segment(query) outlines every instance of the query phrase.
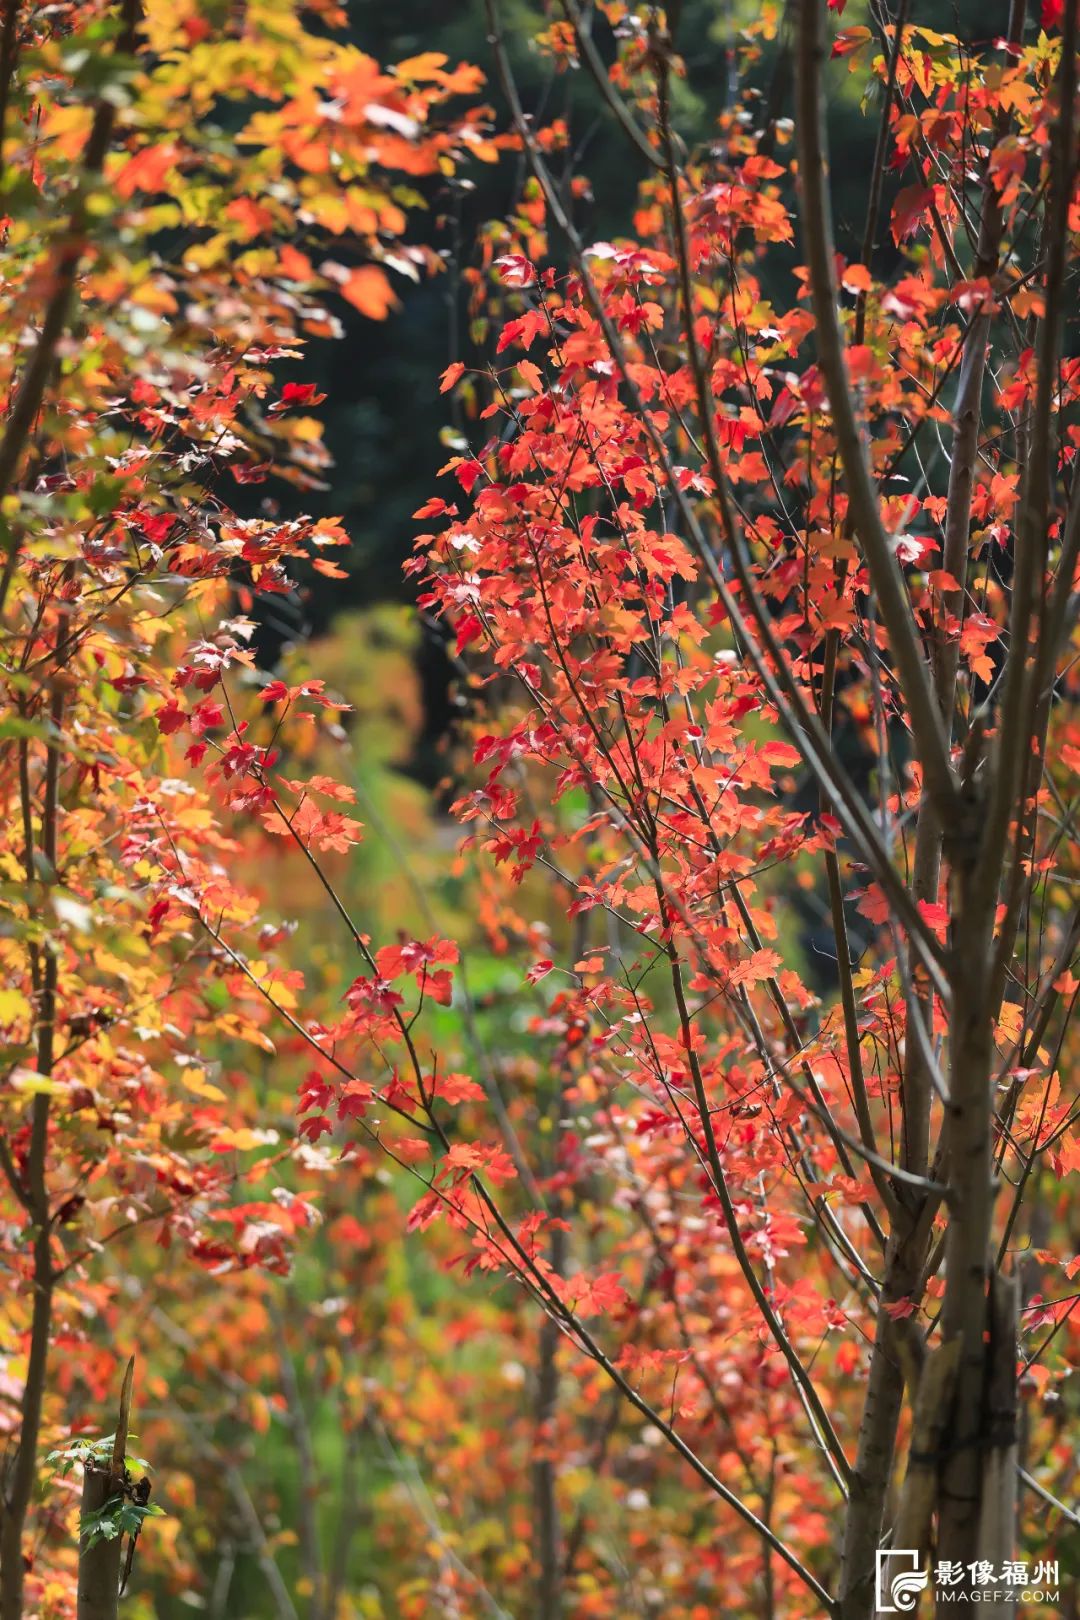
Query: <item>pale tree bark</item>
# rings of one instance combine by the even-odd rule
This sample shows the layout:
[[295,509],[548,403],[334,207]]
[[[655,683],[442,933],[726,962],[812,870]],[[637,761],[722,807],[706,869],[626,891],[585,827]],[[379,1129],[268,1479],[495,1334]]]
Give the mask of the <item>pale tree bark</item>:
[[86,1464],[84,1474],[80,1520],[80,1545],[77,1594],[77,1620],[117,1620],[121,1582],[124,1541],[123,1536],[91,1538],[86,1531],[87,1521],[114,1500],[125,1496],[128,1483],[126,1456],[135,1361],[132,1356],[126,1367],[111,1455],[107,1461]]
[[[77,1620],[117,1620],[124,1544],[121,1536],[113,1539],[102,1539],[80,1550],[77,1604]],[[81,1509],[82,1518],[98,1512],[122,1492],[122,1483],[109,1468],[88,1466],[84,1475]]]

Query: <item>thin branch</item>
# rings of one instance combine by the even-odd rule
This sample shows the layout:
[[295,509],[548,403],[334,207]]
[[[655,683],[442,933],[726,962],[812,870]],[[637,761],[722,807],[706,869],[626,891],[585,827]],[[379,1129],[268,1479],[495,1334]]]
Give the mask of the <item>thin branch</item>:
[[948,750],[904,579],[882,520],[877,494],[872,482],[863,435],[856,420],[839,321],[831,213],[827,189],[827,158],[821,64],[825,52],[820,0],[800,0],[796,84],[800,206],[819,360],[828,395],[856,533],[860,540],[896,664],[926,788],[944,820],[955,808],[957,796]]
[[576,0],[562,0],[563,8],[573,29],[579,56],[593,79],[605,102],[635,149],[653,167],[661,167],[661,160],[612,84],[592,37],[591,31],[582,15]]

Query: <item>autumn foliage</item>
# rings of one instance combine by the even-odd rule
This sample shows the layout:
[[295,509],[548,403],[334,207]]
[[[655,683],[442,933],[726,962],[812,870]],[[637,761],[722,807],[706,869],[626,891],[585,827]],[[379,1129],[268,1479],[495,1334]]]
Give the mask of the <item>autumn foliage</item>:
[[[625,236],[593,241],[566,126],[523,107],[497,4],[477,45],[505,115],[480,105],[482,74],[430,52],[384,70],[339,37],[334,9],[260,0],[223,21],[191,6],[7,8],[3,30],[2,495],[3,1088],[4,1430],[0,1620],[74,1612],[75,1498],[43,1460],[56,1443],[100,1426],[130,1351],[148,1363],[156,1450],[182,1457],[169,1518],[138,1553],[174,1592],[199,1584],[190,1549],[238,1516],[280,1616],[872,1616],[879,1548],[904,1548],[969,1601],[1021,1563],[1076,1605],[1075,1300],[1080,1104],[1075,1085],[1077,708],[1080,372],[1073,298],[1079,230],[1076,9],[1013,7],[966,42],[910,18],[807,0],[761,9],[734,42],[742,90],[699,151],[678,130],[689,55],[675,6],[558,6],[535,42],[553,72],[590,75],[606,131],[644,176]],[[318,645],[262,670],[252,640],[267,599],[348,566],[340,522],[280,515],[274,488],[317,493],[329,474],[305,348],[340,331],[341,299],[371,319],[391,318],[405,280],[440,270],[406,218],[462,167],[500,160],[518,191],[463,270],[478,345],[436,377],[459,426],[405,566],[424,619],[442,627],[462,704],[445,756],[457,847],[414,801],[401,830],[368,814],[383,778],[350,739],[353,679]],[[423,1552],[392,1517],[371,1533],[401,1580],[369,1602],[317,1517],[321,1474],[304,1413],[332,1408],[346,1502],[363,1456],[393,1470],[423,1531]],[[191,1418],[200,1380],[234,1404],[247,1434],[288,1433],[299,1575],[289,1590],[240,1461]],[[879,129],[856,228],[831,221],[826,99],[855,83]],[[405,703],[368,617],[374,690]],[[427,1296],[400,1278],[421,1251],[438,1279]],[[322,1295],[293,1283],[317,1256]]]

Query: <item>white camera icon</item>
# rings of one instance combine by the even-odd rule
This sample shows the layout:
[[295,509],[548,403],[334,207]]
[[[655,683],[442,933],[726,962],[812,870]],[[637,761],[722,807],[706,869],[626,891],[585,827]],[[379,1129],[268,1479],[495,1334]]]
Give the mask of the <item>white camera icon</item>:
[[909,1613],[916,1608],[920,1594],[928,1587],[930,1577],[929,1569],[921,1567],[919,1551],[911,1549],[879,1549],[876,1554],[876,1609],[879,1614]]

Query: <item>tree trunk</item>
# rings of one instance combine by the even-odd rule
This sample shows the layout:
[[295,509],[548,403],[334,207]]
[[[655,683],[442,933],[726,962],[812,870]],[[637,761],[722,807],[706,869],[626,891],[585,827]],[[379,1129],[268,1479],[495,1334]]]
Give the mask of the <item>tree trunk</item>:
[[[960,898],[955,957],[948,1114],[949,1180],[953,1198],[946,1238],[946,1288],[942,1316],[943,1342],[959,1343],[959,1365],[951,1421],[941,1474],[937,1549],[939,1558],[966,1566],[976,1560],[984,1489],[984,1420],[988,1397],[988,1353],[993,1185],[991,1065],[993,1056],[993,1023],[987,995],[991,973],[991,906],[996,893],[969,871],[958,873]],[[1015,1357],[1010,1375],[1015,1381]]]
[[85,1537],[84,1528],[90,1516],[99,1512],[113,1498],[123,1496],[129,1483],[126,1466],[126,1453],[133,1386],[135,1360],[132,1356],[128,1361],[122,1385],[117,1423],[110,1461],[89,1462],[85,1467],[81,1505],[78,1583],[77,1590],[77,1620],[117,1620],[124,1539],[120,1534],[111,1539],[97,1538],[91,1543]]
[[[984,1423],[986,1448],[977,1558],[990,1561],[997,1569],[1015,1556],[1019,1448],[1019,1400],[1016,1375],[1019,1293],[1017,1276],[997,1274],[992,1281],[990,1307],[990,1338],[987,1350],[987,1394]],[[1019,1595],[1012,1588],[1004,1593],[1006,1603],[1016,1604]]]
[[[77,1620],[117,1620],[123,1544],[123,1538],[118,1536],[110,1540],[98,1539],[91,1545],[80,1539],[77,1607]],[[110,1467],[88,1465],[84,1475],[81,1509],[82,1523],[91,1514],[98,1512],[111,1499],[121,1493],[122,1485]]]

